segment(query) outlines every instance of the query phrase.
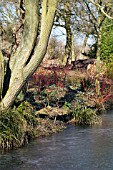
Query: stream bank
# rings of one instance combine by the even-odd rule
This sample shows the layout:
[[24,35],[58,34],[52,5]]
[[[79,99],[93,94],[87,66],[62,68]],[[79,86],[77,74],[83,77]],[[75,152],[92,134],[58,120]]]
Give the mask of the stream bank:
[[[46,76],[42,75],[46,72],[45,71],[38,75],[41,75],[43,79],[39,81],[38,77],[32,78],[29,82],[28,89],[24,98],[25,99],[21,99],[21,94],[15,103],[14,109],[9,109],[7,112],[2,114],[1,117],[2,123],[0,144],[1,149],[7,149],[7,150],[20,147],[30,142],[31,140],[40,136],[47,136],[53,133],[56,133],[66,128],[67,124],[73,123],[77,125],[84,125],[88,126],[96,124],[102,124],[101,118],[98,116],[106,110],[104,109],[110,109],[112,105],[112,100],[111,103],[107,102],[103,106],[103,97],[99,98],[95,94],[94,86],[90,83],[83,87],[81,83],[84,79],[85,73],[72,71],[71,75],[67,75],[66,77],[62,77],[64,74],[64,69],[62,74],[61,69],[59,73],[60,77],[59,79],[53,71],[51,74],[46,73]],[[50,82],[47,76],[49,75],[51,80]],[[50,84],[46,85],[47,79]],[[36,83],[40,82],[40,86]]]

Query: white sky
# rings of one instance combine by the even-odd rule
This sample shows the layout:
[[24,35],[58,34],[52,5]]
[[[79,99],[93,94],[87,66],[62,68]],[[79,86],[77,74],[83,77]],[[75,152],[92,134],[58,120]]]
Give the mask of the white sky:
[[[66,32],[64,28],[58,27],[60,28],[56,27],[58,28],[52,30],[52,34],[51,35],[56,37],[58,40],[63,42],[65,46],[66,42]],[[85,36],[86,35],[82,34],[77,35],[77,34],[74,36],[75,40],[75,44],[80,45],[82,45],[84,40]],[[92,44],[94,43],[94,39],[91,35],[90,38],[89,38],[87,43],[91,45]]]

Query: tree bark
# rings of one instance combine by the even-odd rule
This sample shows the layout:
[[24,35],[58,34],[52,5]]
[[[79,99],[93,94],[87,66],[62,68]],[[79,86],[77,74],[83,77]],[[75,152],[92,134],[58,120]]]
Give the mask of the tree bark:
[[67,10],[65,10],[65,12],[66,16],[64,17],[65,23],[66,35],[66,39],[65,52],[64,65],[68,64],[68,62],[71,56],[71,52],[72,42],[72,37],[71,22],[71,7],[69,4],[69,8],[68,6]]
[[75,53],[75,45],[74,38],[74,34],[72,34],[72,40],[71,53],[71,61],[75,61],[76,60]]
[[[42,12],[41,27],[40,38],[38,44],[36,44],[36,41],[38,29],[38,15],[39,9],[37,8],[38,0],[25,0],[25,5],[26,9],[25,16],[25,22],[23,35],[21,43],[15,54],[16,55],[11,56],[9,63],[10,68],[11,72],[11,76],[9,84],[9,87],[4,97],[1,101],[0,106],[1,106],[1,110],[5,110],[11,106],[19,93],[20,92],[22,87],[26,81],[26,79],[32,75],[38,67],[43,59],[46,52],[48,42],[52,27],[54,19],[56,9],[57,5],[57,0],[43,0],[42,7]],[[32,52],[34,54],[31,56]]]
[[97,61],[96,65],[97,63],[97,72],[99,72],[100,61],[101,51],[101,28],[99,32],[98,32],[97,45],[97,50],[96,55]]
[[1,50],[0,52],[0,101],[2,98],[2,92],[3,88],[4,76],[4,60]]

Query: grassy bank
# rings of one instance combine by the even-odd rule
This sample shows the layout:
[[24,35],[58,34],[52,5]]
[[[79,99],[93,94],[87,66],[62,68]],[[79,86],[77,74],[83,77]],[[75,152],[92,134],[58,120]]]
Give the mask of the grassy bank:
[[65,127],[62,122],[57,121],[55,122],[46,118],[47,119],[37,118],[36,114],[35,116],[35,111],[31,104],[27,102],[23,102],[17,107],[15,106],[14,108],[10,109],[5,112],[2,113],[0,117],[1,122],[0,127],[0,149],[3,150],[7,150],[20,147],[28,143],[29,143],[30,140],[40,136],[46,136],[52,133],[55,133],[62,130]]

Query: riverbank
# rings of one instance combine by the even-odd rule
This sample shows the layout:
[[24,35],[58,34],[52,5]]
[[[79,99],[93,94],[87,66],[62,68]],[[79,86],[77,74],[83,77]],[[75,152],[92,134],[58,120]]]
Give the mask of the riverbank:
[[37,116],[36,115],[36,111],[32,105],[29,102],[25,101],[24,101],[17,107],[12,108],[8,110],[0,115],[1,124],[0,133],[0,150],[3,151],[9,150],[21,147],[27,144],[32,140],[39,137],[43,136],[47,136],[53,133],[56,133],[61,131],[62,130],[66,127],[65,124],[61,121],[56,121],[46,118],[40,118]]
[[[63,70],[61,69],[56,72],[49,70],[50,71],[41,69],[36,75],[29,80],[28,84],[28,88],[26,94],[22,99],[20,94],[15,102],[15,106],[11,109],[4,113],[2,113],[0,118],[1,122],[0,135],[1,133],[0,140],[0,148],[3,150],[7,150],[20,147],[28,143],[33,139],[38,137],[45,136],[49,135],[53,133],[56,133],[66,128],[66,124],[73,123],[77,125],[83,125],[88,126],[96,124],[101,123],[101,120],[99,116],[102,113],[107,109],[107,110],[111,109],[112,103],[113,103],[108,93],[106,95],[106,91],[110,90],[107,85],[107,90],[104,86],[104,92],[101,96],[97,96],[95,92],[94,81],[93,83],[86,81],[86,72]],[[106,96],[106,100],[104,100]]]

